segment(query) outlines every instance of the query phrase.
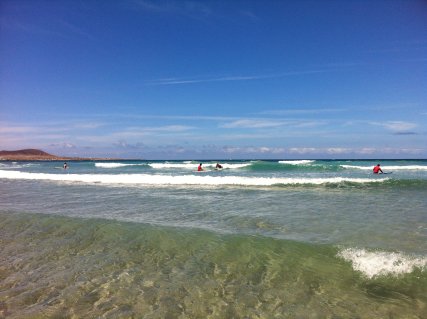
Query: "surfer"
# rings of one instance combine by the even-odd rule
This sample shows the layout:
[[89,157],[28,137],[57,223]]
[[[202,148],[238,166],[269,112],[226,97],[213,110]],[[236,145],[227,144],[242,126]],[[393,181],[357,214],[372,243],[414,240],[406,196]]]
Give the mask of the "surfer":
[[65,170],[66,168],[67,170],[68,166],[66,162],[64,162],[63,167]]
[[202,164],[201,162],[198,167],[197,171],[203,171]]
[[373,173],[376,174],[383,173],[382,169],[380,168],[380,164],[377,164],[373,169]]
[[221,165],[218,163],[216,163],[215,169],[222,169],[223,168],[222,165]]

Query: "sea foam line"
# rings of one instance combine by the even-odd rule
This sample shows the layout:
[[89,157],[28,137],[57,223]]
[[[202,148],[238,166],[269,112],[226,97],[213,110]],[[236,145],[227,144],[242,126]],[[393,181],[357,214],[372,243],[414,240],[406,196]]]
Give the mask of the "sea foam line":
[[44,180],[91,183],[114,184],[131,184],[154,185],[204,185],[208,186],[223,185],[260,186],[285,185],[308,185],[335,184],[344,182],[361,183],[369,183],[386,181],[386,179],[347,178],[338,177],[330,178],[284,178],[252,177],[228,176],[174,175],[130,174],[58,174],[32,173],[16,171],[10,171],[0,170],[0,178],[13,179]]
[[149,163],[148,165],[153,168],[156,169],[163,169],[176,168],[193,170],[197,169],[197,168],[199,164],[191,163],[192,162],[187,162],[185,163]]
[[369,251],[364,249],[350,248],[346,248],[338,253],[338,256],[352,263],[353,269],[362,273],[369,278],[373,278],[378,276],[391,275],[396,276],[412,272],[416,268],[425,269],[427,266],[427,257],[420,257],[410,256],[397,252]]
[[[158,169],[178,168],[185,169],[196,170],[199,164],[186,162],[184,163],[149,163],[148,165],[153,168]],[[225,169],[237,169],[249,166],[252,164],[250,163],[221,163],[221,166]],[[217,163],[202,163],[202,167],[205,168],[215,168],[216,164]]]
[[[405,166],[381,166],[382,169],[385,170],[427,170],[427,166],[419,165],[407,165]],[[365,166],[347,165],[339,165],[342,167],[348,169],[353,169],[368,170],[372,170],[374,166]]]
[[104,168],[117,168],[129,166],[144,166],[147,164],[143,164],[127,163],[95,163],[95,167]]
[[302,165],[309,164],[315,162],[315,160],[291,160],[287,161],[284,160],[277,162],[283,164],[298,165]]

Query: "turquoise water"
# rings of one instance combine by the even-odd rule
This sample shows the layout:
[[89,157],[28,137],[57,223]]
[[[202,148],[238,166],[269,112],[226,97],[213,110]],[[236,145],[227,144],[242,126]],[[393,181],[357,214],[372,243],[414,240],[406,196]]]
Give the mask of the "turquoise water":
[[427,318],[427,161],[381,161],[383,171],[392,173],[378,176],[370,173],[377,161],[221,161],[224,170],[214,171],[215,161],[203,161],[204,173],[195,172],[198,162],[170,161],[70,162],[68,170],[62,170],[60,162],[0,162],[0,307],[0,315],[15,318],[76,317],[139,318]]

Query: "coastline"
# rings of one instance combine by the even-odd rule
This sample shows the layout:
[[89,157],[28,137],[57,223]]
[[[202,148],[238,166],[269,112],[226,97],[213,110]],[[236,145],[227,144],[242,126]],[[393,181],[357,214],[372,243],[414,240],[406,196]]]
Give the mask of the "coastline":
[[116,158],[91,158],[69,157],[48,157],[26,156],[0,156],[0,162],[7,162],[14,161],[18,162],[37,161],[111,161],[122,160],[124,159]]
[[74,157],[58,156],[50,154],[40,150],[34,149],[23,149],[25,150],[9,151],[0,151],[0,161],[91,161],[95,160],[98,161],[121,160],[120,158],[102,158],[92,157],[88,158],[84,157]]

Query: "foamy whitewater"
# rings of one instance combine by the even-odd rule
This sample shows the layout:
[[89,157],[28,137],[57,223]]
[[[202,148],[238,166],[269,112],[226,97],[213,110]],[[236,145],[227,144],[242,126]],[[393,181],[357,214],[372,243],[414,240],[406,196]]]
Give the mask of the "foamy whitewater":
[[[62,317],[93,318],[312,318],[426,318],[427,311],[427,160],[340,160],[302,160],[277,160],[219,161],[223,169],[215,169],[217,161],[69,161],[69,169],[64,170],[61,162],[0,162],[0,318],[49,318]],[[371,170],[378,162],[386,174],[374,175]],[[200,162],[204,169],[201,173],[196,170]]]

